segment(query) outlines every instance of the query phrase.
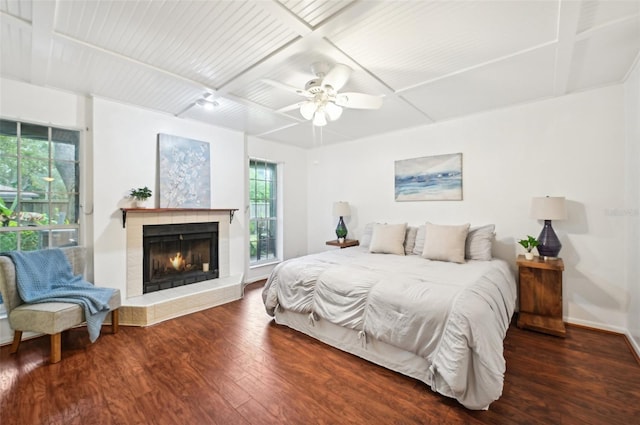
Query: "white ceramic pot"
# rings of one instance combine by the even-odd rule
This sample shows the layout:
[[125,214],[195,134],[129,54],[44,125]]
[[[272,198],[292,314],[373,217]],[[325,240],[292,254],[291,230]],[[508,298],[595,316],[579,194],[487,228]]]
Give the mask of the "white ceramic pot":
[[533,260],[534,256],[535,255],[531,252],[527,252],[526,254],[525,252],[525,258],[528,260]]
[[134,202],[135,207],[138,208],[147,208],[149,204],[149,199],[141,200],[136,199]]

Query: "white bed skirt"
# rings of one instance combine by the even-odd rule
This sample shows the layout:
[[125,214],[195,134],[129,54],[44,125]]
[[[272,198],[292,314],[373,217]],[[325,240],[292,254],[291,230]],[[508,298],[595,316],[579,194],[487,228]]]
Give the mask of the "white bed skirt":
[[[350,353],[386,368],[424,382],[431,387],[432,374],[429,372],[430,364],[426,359],[375,339],[367,339],[366,344],[362,335],[357,331],[339,326],[322,319],[311,321],[309,315],[292,312],[278,308],[275,313],[276,323],[287,326],[341,350]],[[441,393],[446,396],[451,397],[448,393]],[[438,392],[442,392],[439,387]]]

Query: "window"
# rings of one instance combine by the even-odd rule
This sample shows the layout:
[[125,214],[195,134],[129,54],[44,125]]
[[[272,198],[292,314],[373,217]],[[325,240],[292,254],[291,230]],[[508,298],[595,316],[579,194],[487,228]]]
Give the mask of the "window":
[[80,132],[76,131],[7,120],[0,120],[0,251],[10,251],[14,250],[29,251],[44,248],[78,245],[79,233],[79,148]]
[[250,235],[249,239],[250,247],[250,264],[255,265],[276,261],[277,257],[277,249],[278,221],[277,212],[278,208],[277,191],[277,164],[251,158],[249,169],[249,179]]

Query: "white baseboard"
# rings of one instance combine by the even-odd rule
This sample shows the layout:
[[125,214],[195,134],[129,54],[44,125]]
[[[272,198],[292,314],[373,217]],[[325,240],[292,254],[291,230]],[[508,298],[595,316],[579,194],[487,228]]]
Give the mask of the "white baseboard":
[[565,322],[570,324],[574,324],[586,327],[602,330],[613,332],[625,335],[629,334],[626,328],[608,325],[602,323],[572,318],[564,318]]
[[625,334],[632,348],[635,350],[637,358],[639,358],[640,360],[640,342],[634,339],[634,338],[628,330]]
[[264,275],[254,276],[250,277],[252,278],[244,282],[244,286],[246,286],[248,285],[259,281],[268,279],[268,278],[270,274],[268,273]]

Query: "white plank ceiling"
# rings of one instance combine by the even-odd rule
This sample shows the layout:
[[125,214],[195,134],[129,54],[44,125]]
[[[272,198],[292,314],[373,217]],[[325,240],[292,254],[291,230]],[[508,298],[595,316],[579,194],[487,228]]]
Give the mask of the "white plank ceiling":
[[[0,76],[89,96],[97,96],[241,131],[246,134],[303,147],[340,142],[622,82],[638,59],[640,50],[640,0],[377,1],[367,0],[271,0],[250,1],[130,0],[125,1],[67,0],[0,0]],[[301,88],[313,77],[312,62],[344,63],[355,70],[342,91],[353,91],[385,96],[381,110],[345,110],[341,118],[316,131],[296,110],[278,111],[303,99],[297,95],[265,83],[264,78]],[[195,102],[204,96],[216,102],[213,110],[205,110]]]

